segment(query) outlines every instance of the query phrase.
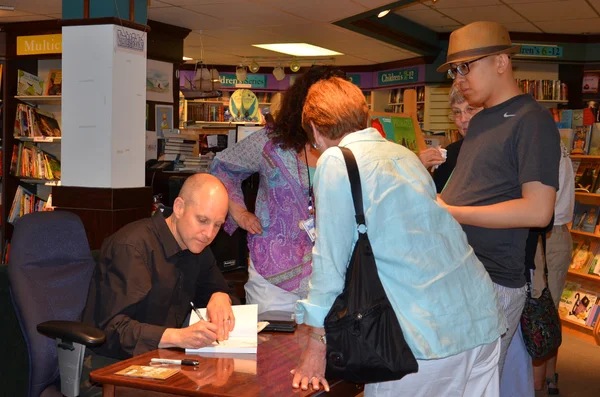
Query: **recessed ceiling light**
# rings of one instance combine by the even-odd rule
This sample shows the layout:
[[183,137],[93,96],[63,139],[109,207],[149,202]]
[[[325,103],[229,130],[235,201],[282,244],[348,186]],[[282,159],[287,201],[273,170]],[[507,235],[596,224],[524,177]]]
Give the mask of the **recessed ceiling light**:
[[382,18],[386,16],[391,10],[389,9],[387,10],[386,10],[379,12],[377,16],[379,17],[377,18]]
[[194,59],[189,57],[183,56],[183,58],[181,58],[185,61],[189,61]]
[[14,6],[4,5],[0,5],[0,10],[9,11],[14,11],[15,9],[15,7]]
[[344,55],[344,54],[334,51],[320,47],[305,43],[279,43],[275,44],[253,44],[253,46],[264,49],[268,50],[296,56],[323,56]]

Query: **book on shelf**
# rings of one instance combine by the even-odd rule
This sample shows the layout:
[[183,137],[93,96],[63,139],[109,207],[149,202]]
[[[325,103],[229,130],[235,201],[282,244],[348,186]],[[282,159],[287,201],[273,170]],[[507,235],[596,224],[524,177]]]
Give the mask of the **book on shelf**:
[[589,316],[592,310],[598,303],[598,293],[593,291],[582,288],[580,284],[568,281],[567,281],[560,300],[558,312],[561,318],[567,319],[582,325],[593,327],[595,324],[594,318]]
[[17,188],[8,217],[8,223],[14,224],[18,218],[30,213],[43,211],[46,210],[47,201],[37,196],[20,185]]
[[56,69],[54,70],[50,70],[46,81],[44,91],[44,95],[49,96],[56,96],[61,95],[62,91],[62,69]]
[[600,169],[600,163],[592,160],[584,160],[577,163],[578,164],[573,163],[575,176],[575,191],[578,192],[593,193],[597,191],[599,183]]
[[595,255],[597,255],[598,243],[594,240],[590,238],[573,238],[573,244],[572,259],[569,270],[584,274],[595,259]]
[[589,147],[588,154],[594,156],[600,156],[600,123],[594,123],[591,127],[591,137]]
[[28,178],[46,180],[59,180],[61,176],[60,161],[54,156],[42,150],[37,146],[30,142],[21,142],[13,146],[13,152],[11,160],[11,164],[10,173],[15,176],[23,178]]
[[516,79],[518,86],[523,93],[532,95],[536,100],[559,101],[567,100],[568,94],[568,90],[567,85],[559,80],[538,80]]
[[17,104],[17,107],[14,126],[14,135],[20,137],[61,137],[61,130],[58,122],[53,114],[34,107],[24,104]]
[[22,96],[40,96],[44,94],[44,81],[38,76],[19,69],[17,73],[18,74],[17,95]]
[[571,154],[586,155],[589,153],[589,149],[591,140],[592,130],[592,125],[586,126],[582,125],[580,126],[574,126],[573,139],[573,145],[571,150]]
[[573,220],[571,228],[573,230],[577,230],[589,233],[595,233],[596,225],[598,221],[598,217],[600,212],[600,208],[596,205],[592,204],[586,204],[576,200],[575,202]]

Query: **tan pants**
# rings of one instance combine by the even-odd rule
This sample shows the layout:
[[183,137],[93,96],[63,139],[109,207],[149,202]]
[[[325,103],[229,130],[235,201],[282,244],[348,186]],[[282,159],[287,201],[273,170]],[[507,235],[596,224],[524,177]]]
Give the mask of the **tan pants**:
[[[548,285],[554,302],[557,307],[560,301],[569,267],[571,263],[572,247],[572,240],[570,232],[566,225],[553,226],[552,231],[547,234],[547,252],[546,252],[548,271]],[[545,282],[543,277],[544,273],[543,248],[540,240],[537,247],[535,258],[535,263],[536,269],[534,273],[533,287],[533,296],[536,298],[540,296],[545,286]]]

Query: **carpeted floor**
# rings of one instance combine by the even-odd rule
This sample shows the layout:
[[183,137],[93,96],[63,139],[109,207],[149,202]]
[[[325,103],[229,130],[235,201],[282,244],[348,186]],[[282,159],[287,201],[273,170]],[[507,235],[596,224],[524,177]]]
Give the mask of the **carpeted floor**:
[[584,341],[568,334],[563,334],[563,341],[559,351],[557,367],[557,371],[559,374],[559,388],[561,397],[600,397],[600,347]]

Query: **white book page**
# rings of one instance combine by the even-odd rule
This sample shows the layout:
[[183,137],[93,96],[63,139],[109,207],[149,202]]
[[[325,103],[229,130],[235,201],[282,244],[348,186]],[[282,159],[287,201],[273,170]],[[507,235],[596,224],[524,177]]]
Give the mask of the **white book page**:
[[[229,339],[224,341],[215,342],[210,346],[197,349],[186,349],[186,353],[256,353],[258,344],[257,339],[258,307],[255,303],[254,305],[234,305],[232,308],[235,318],[235,326],[229,335]],[[200,320],[193,310],[190,316],[190,326]],[[207,320],[206,308],[198,309],[203,317]]]

